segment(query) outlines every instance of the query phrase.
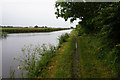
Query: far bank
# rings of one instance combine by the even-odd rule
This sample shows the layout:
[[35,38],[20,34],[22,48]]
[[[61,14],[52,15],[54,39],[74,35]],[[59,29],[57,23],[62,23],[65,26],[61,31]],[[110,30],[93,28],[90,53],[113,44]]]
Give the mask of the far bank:
[[63,30],[67,30],[71,28],[0,28],[1,31],[2,29],[2,32],[11,33],[29,33],[42,32],[49,32]]

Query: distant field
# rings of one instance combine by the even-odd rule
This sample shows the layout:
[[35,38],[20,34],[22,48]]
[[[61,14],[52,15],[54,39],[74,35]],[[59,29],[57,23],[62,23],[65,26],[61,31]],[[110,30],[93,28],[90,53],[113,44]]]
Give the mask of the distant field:
[[70,28],[0,28],[1,31],[2,29],[2,32],[13,33],[26,33],[39,32],[52,32],[53,31],[66,30]]

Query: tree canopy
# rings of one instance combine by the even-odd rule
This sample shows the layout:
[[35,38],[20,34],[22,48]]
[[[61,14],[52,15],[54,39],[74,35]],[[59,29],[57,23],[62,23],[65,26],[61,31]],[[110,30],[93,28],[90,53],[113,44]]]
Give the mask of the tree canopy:
[[120,41],[119,37],[120,33],[120,26],[119,28],[120,22],[120,16],[119,18],[120,10],[120,2],[99,2],[95,3],[89,2],[90,3],[84,2],[56,2],[55,7],[56,7],[56,11],[55,13],[57,18],[60,17],[64,18],[66,22],[69,18],[71,22],[72,22],[78,18],[82,20],[78,23],[82,26],[80,27],[83,28],[83,32],[88,34],[91,33],[98,33],[98,32],[102,34],[100,35],[106,35],[108,39],[109,38],[111,38],[114,40],[112,41],[118,42]]

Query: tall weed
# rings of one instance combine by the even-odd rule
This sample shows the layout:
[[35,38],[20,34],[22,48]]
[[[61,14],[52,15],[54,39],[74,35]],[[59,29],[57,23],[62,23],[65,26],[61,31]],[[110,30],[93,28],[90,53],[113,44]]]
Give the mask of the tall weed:
[[47,48],[45,44],[44,43],[41,47],[37,46],[34,48],[31,47],[33,46],[28,46],[22,49],[23,54],[24,55],[17,58],[15,58],[15,60],[20,61],[20,65],[18,66],[18,70],[26,71],[27,75],[23,77],[31,78],[34,78],[40,76],[43,70],[46,69],[47,64],[48,66],[48,62],[49,62],[51,58],[55,56],[56,49],[57,48],[51,45],[49,45],[49,49]]
[[58,48],[60,48],[64,42],[66,42],[69,37],[69,35],[70,34],[66,33],[62,35],[61,35],[58,40],[59,40]]

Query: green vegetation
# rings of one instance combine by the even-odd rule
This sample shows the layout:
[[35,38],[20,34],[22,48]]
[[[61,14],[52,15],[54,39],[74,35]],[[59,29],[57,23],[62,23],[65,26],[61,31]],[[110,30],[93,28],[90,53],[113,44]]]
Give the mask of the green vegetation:
[[[115,65],[112,63],[115,59],[114,60],[115,56],[111,55],[112,54],[108,52],[110,52],[110,47],[106,47],[106,44],[102,45],[104,44],[101,44],[101,40],[96,38],[97,37],[91,36],[83,35],[85,36],[80,36],[78,39],[78,50],[80,57],[81,78],[114,78],[118,77],[116,72],[115,69]],[[109,57],[108,56],[112,58],[110,59],[106,58]],[[111,63],[106,62],[108,61]],[[107,55],[106,53],[107,51]],[[102,48],[103,47],[105,48]],[[101,59],[102,58],[104,59]]]
[[83,21],[80,21],[76,27],[76,31],[79,37],[78,38],[78,51],[80,55],[81,73],[81,77],[84,78],[114,78],[119,77],[120,73],[120,45],[120,37],[119,39],[120,31],[120,26],[119,28],[120,22],[120,16],[119,18],[120,10],[120,2],[114,3],[115,2],[107,3],[85,3],[67,2],[56,2],[56,13],[57,17],[61,17],[65,19],[67,21],[69,18],[71,22],[72,22],[78,18],[82,20]]
[[[51,45],[49,45],[49,49],[44,43],[41,47],[39,45],[34,48],[33,49],[32,45],[26,47],[22,49],[23,54],[24,55],[17,58],[14,58],[15,60],[20,61],[20,65],[18,66],[18,70],[25,71],[27,71],[27,75],[25,76],[22,72],[21,74],[23,75],[20,75],[24,78],[25,77],[30,78],[34,78],[45,77],[45,73],[46,75],[48,68],[49,70],[49,64],[52,58],[54,58],[57,54],[58,56],[57,51],[58,50],[57,47],[55,47]],[[60,37],[59,40],[60,40],[64,39],[63,38],[65,38],[64,40],[68,39],[66,37],[66,35],[69,36],[67,33],[63,35],[60,35],[63,37]],[[11,70],[11,72],[10,76],[12,75],[11,79],[12,78],[14,77],[13,72],[16,72]],[[61,44],[60,41],[59,42],[62,46],[63,41]],[[60,38],[62,38],[62,39],[61,39]]]
[[41,46],[37,46],[34,48],[31,47],[33,46],[29,46],[22,49],[23,55],[22,57],[14,58],[16,60],[20,61],[20,65],[18,66],[18,70],[25,71],[27,71],[27,75],[22,75],[23,77],[32,78],[36,78],[36,77],[44,75],[43,71],[47,68],[48,64],[48,63],[51,59],[51,58],[55,56],[56,55],[55,51],[56,53],[56,48],[54,46],[50,45],[48,50],[47,48],[44,44],[43,46],[39,47]]
[[58,49],[59,48],[60,48],[63,43],[67,41],[67,38],[69,38],[69,34],[68,33],[64,33],[66,34],[60,36],[59,39]]
[[0,40],[2,38],[6,38],[7,37],[7,33],[5,32],[0,32]]
[[37,24],[35,27],[34,25],[34,28],[38,28]]
[[[80,61],[76,61],[76,49],[75,47],[76,37],[77,36],[73,35],[77,33],[74,31],[73,31],[68,40],[66,41],[68,42],[63,43],[63,46],[59,49],[57,53],[58,55],[55,57],[54,58],[50,64],[52,66],[52,70],[51,70],[47,72],[47,76],[45,77],[50,78],[76,78],[77,75],[77,78],[115,78],[117,77],[117,73],[115,69],[115,66],[109,66],[111,65],[107,63],[102,59],[100,59],[100,55],[102,55],[98,53],[101,53],[98,51],[102,49],[98,48],[101,47],[105,46],[101,44],[101,40],[96,38],[97,37],[92,36],[88,35],[90,36],[85,35],[81,36],[78,36],[78,50],[77,48],[78,52],[78,55],[77,55],[79,59],[78,60]],[[104,50],[103,52],[105,52]]]
[[56,61],[57,61],[57,62],[51,75],[49,72],[50,75],[46,76],[49,78],[49,77],[54,78],[72,78],[72,70],[73,56],[75,52],[75,42],[76,40],[73,32],[70,36],[71,37],[67,40],[68,41],[64,43],[62,47],[61,47],[57,53],[58,54],[56,58],[57,59],[53,59]]
[[73,29],[75,28],[71,26],[70,28]]
[[2,32],[13,33],[26,33],[39,32],[51,32],[53,31],[66,30],[70,28],[2,28]]
[[[120,22],[120,16],[119,18],[120,10],[120,2],[116,3],[110,2],[112,3],[89,3],[61,2],[56,2],[56,13],[57,17],[61,17],[64,18],[67,22],[68,18],[72,22],[78,18],[82,20],[82,21],[77,24],[79,25],[76,25],[76,28],[70,35],[66,34],[65,35],[60,37],[59,41],[60,41],[57,49],[55,48],[51,50],[55,50],[54,54],[57,55],[53,57],[53,55],[49,58],[49,52],[45,54],[48,56],[42,56],[41,60],[37,61],[36,65],[40,65],[38,67],[34,65],[34,66],[36,68],[29,68],[31,74],[35,73],[34,77],[43,78],[118,78],[120,74],[120,37],[119,39],[120,31],[120,26],[119,28]],[[30,58],[33,62],[35,64],[35,61],[36,60],[32,60],[36,57],[31,57],[33,58]],[[46,53],[47,49],[42,49],[43,53],[45,51]],[[50,53],[53,54],[53,53],[54,52],[50,50]],[[35,51],[39,50],[38,48],[37,50],[33,50]],[[28,55],[30,51],[28,51]],[[29,76],[30,77],[34,75]],[[33,56],[35,55],[34,53]]]

